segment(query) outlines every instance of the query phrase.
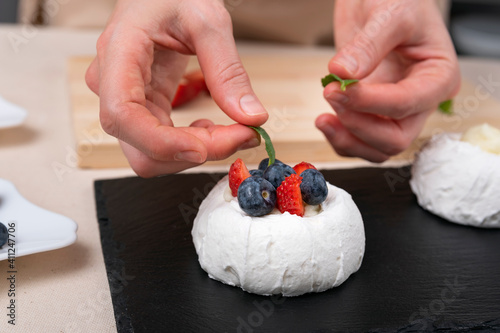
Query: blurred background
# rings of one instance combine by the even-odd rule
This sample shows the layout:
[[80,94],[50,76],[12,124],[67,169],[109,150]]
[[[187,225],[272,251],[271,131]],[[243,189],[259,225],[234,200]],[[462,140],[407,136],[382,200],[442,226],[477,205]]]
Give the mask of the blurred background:
[[17,21],[18,5],[18,0],[1,0],[0,3],[0,23],[14,23]]
[[453,0],[451,4],[449,29],[458,54],[463,55],[489,57],[500,58],[500,1],[496,0]]
[[[500,58],[500,0],[451,0],[449,14],[448,26],[458,54],[461,55]],[[21,8],[20,0],[0,0],[0,23],[17,23]],[[33,7],[42,4],[45,0],[24,0]],[[40,23],[44,21],[37,22],[37,18],[35,14],[31,22]]]

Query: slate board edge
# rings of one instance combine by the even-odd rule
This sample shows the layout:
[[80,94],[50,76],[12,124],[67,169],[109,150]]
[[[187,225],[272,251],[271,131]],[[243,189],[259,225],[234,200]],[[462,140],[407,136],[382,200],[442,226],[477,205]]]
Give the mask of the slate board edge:
[[108,281],[111,294],[112,302],[117,331],[121,333],[133,333],[134,331],[130,317],[127,312],[127,300],[124,293],[118,292],[123,288],[122,281],[115,276],[113,276],[113,272],[120,274],[124,271],[124,261],[116,258],[115,253],[120,250],[120,245],[115,240],[113,236],[113,230],[107,217],[106,198],[103,191],[103,181],[98,180],[94,182],[94,187],[96,202],[96,212],[98,220],[101,243],[101,248],[105,263]]

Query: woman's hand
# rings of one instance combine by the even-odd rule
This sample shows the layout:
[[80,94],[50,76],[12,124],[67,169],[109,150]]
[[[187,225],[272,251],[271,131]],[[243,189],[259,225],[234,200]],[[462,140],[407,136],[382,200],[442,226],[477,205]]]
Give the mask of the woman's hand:
[[[97,56],[87,71],[86,80],[89,87],[100,96],[100,113],[101,125],[106,132],[118,138],[129,163],[138,175],[146,177],[175,172],[198,165],[206,161],[226,158],[237,150],[257,146],[260,140],[255,132],[241,124],[258,126],[264,123],[269,116],[255,95],[237,52],[232,34],[231,19],[220,0],[119,0],[108,24],[97,44]],[[240,124],[226,126],[214,125],[209,119],[196,120],[188,127],[175,127],[170,117],[172,99],[187,63],[187,55],[197,55],[209,89],[214,100],[227,115]]]
[[323,114],[317,118],[316,125],[324,134],[338,154],[345,156],[356,156],[375,162],[381,162],[406,149],[420,133],[428,116],[437,109],[439,103],[451,98],[458,92],[460,84],[460,74],[455,51],[444,23],[434,0],[407,1],[393,0],[357,0],[353,1],[339,0],[336,4],[334,16],[336,48],[338,52],[329,63],[329,71],[345,79],[360,79],[358,83],[349,86],[345,91],[341,91],[338,83],[331,83],[324,89],[324,96],[337,114]]

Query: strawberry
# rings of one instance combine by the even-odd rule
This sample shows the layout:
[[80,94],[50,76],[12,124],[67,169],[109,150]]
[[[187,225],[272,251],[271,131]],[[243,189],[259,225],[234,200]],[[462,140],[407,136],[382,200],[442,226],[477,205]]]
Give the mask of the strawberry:
[[301,162],[293,167],[293,168],[297,175],[300,175],[304,170],[311,169],[315,169],[317,168],[313,165],[307,162]]
[[294,214],[302,217],[304,214],[304,206],[301,193],[300,185],[302,181],[302,177],[301,177],[296,174],[293,174],[285,178],[285,179],[277,189],[277,206],[281,213],[287,211],[291,214]]
[[251,176],[246,166],[242,160],[239,157],[231,166],[228,174],[229,176],[229,184],[233,197],[237,196],[238,189],[241,183],[247,178]]
[[184,104],[196,98],[200,93],[205,92],[209,92],[204,79],[203,73],[199,70],[187,73],[186,73],[181,80],[177,89],[174,97],[172,101],[172,108],[175,108]]

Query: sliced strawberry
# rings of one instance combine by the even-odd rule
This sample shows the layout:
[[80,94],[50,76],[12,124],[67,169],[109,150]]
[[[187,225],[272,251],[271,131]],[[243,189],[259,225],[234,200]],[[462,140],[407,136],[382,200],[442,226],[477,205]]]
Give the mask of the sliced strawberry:
[[228,174],[229,178],[229,184],[233,197],[237,196],[238,189],[241,183],[247,178],[251,176],[246,166],[242,160],[239,157],[231,166]]
[[304,206],[301,193],[300,186],[303,178],[296,174],[292,174],[285,179],[277,189],[277,206],[281,213],[287,211],[291,214],[294,214],[302,217],[304,214]]
[[300,175],[304,170],[311,169],[315,169],[317,168],[313,165],[307,162],[301,162],[293,167],[293,168],[297,175]]
[[172,101],[172,108],[175,108],[188,102],[195,98],[204,91],[208,92],[208,90],[204,78],[203,74],[200,70],[196,70],[188,73],[184,75],[180,82],[175,95]]

